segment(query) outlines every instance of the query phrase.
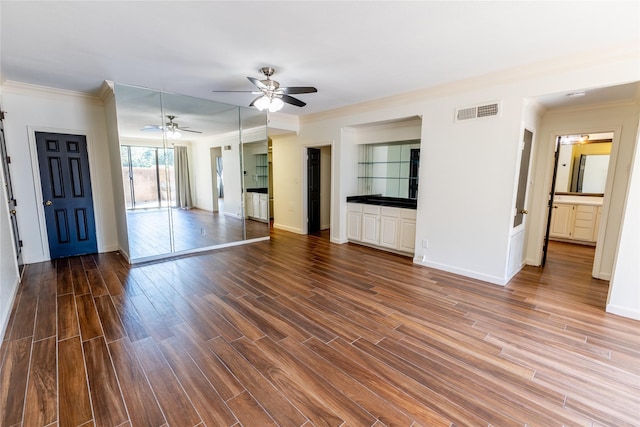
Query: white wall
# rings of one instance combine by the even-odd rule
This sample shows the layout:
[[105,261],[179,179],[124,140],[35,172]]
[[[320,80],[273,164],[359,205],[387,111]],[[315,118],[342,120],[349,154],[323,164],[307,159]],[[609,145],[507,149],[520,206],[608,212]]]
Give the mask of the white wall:
[[87,138],[98,247],[99,252],[118,250],[118,242],[114,212],[114,202],[110,168],[104,107],[99,99],[80,94],[19,84],[4,84],[3,89],[3,108],[8,112],[5,122],[5,131],[8,149],[12,154],[12,160],[16,166],[14,174],[14,189],[18,202],[21,207],[18,219],[23,244],[24,263],[40,262],[50,259],[43,214],[37,157],[35,150],[35,131],[84,134]]
[[635,152],[633,156],[633,171],[627,191],[629,196],[626,202],[620,233],[620,243],[614,263],[615,271],[610,283],[610,290],[607,305],[607,311],[616,314],[640,320],[640,182],[640,133],[640,129],[636,137]]
[[[303,232],[304,192],[300,185],[303,181],[303,147],[319,144],[323,141],[334,141],[334,178],[332,242],[346,242],[346,196],[355,195],[356,187],[358,125],[392,121],[410,117],[422,117],[420,181],[418,201],[416,243],[428,239],[429,247],[425,250],[418,244],[414,262],[503,285],[508,281],[510,270],[509,257],[517,257],[513,250],[514,244],[527,245],[527,239],[514,240],[512,224],[523,126],[529,123],[537,124],[537,113],[526,105],[528,98],[578,89],[634,82],[640,77],[640,65],[637,60],[638,51],[636,46],[630,50],[603,52],[597,57],[590,55],[562,58],[545,64],[536,64],[425,90],[301,118],[299,135],[273,136],[275,226],[297,232]],[[501,101],[501,116],[454,123],[454,109],[493,102]],[[541,132],[531,128],[539,142]]]
[[[0,277],[0,342],[2,341],[6,328],[19,283],[19,276],[14,245],[12,228],[11,227],[7,196],[5,189],[4,173],[0,170],[0,237]],[[3,168],[0,161],[0,169]]]
[[567,110],[549,111],[542,116],[540,131],[537,136],[538,148],[535,152],[536,160],[536,167],[534,171],[534,201],[529,218],[532,224],[530,235],[534,238],[528,239],[527,258],[529,264],[539,265],[542,248],[542,238],[545,232],[547,216],[546,202],[551,186],[553,171],[553,153],[556,135],[610,131],[615,131],[611,152],[609,181],[605,194],[601,224],[601,232],[598,237],[594,276],[609,281],[613,268],[613,261],[617,245],[624,204],[627,196],[627,188],[632,156],[636,143],[636,134],[640,112],[640,107],[636,104],[618,104],[607,106],[600,106]]

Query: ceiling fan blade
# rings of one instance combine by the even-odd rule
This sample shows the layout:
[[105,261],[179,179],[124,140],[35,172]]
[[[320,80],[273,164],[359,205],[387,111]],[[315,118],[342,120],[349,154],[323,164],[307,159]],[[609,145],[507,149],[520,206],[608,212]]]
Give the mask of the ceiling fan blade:
[[306,103],[298,99],[285,94],[281,96],[282,101],[286,103],[300,107],[302,107],[306,105]]
[[197,133],[201,134],[203,132],[199,131],[191,130],[184,128],[178,127],[177,129],[180,131],[188,132]]
[[314,93],[318,90],[314,87],[284,87],[279,89],[284,91],[283,92],[283,93],[288,94],[297,94]]
[[261,90],[267,90],[268,88],[266,85],[259,80],[255,78],[251,77],[247,77],[253,84]]

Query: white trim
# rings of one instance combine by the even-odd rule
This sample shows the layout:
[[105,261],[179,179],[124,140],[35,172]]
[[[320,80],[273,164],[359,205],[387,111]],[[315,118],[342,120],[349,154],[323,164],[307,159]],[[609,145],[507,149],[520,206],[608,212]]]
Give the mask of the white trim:
[[280,224],[274,222],[274,228],[298,234],[307,234],[302,229],[285,225]]
[[92,200],[94,219],[95,224],[94,231],[96,235],[96,247],[98,252],[107,252],[108,250],[102,243],[98,227],[102,220],[102,213],[96,206],[95,188],[97,188],[94,173],[90,172],[96,170],[96,164],[97,160],[91,147],[93,137],[87,130],[77,129],[69,129],[40,126],[27,126],[27,130],[29,146],[29,153],[31,160],[33,183],[37,209],[38,222],[43,260],[46,261],[51,259],[50,251],[49,247],[41,184],[41,172],[38,157],[35,133],[40,132],[45,133],[68,134],[84,136],[86,140],[87,152],[89,163],[90,180],[92,192]]
[[205,247],[176,252],[140,258],[136,258],[135,260],[129,260],[129,263],[133,265],[138,264],[160,260],[171,259],[187,255],[195,254],[230,247],[263,241],[270,240],[270,235],[265,237],[257,238],[227,243]]
[[606,308],[606,312],[609,313],[629,318],[636,320],[640,320],[640,311],[633,310],[628,308],[612,304],[607,304]]
[[0,313],[0,315],[6,315],[5,319],[0,319],[0,338],[0,342],[4,342],[5,336],[11,315],[12,307],[14,306],[20,283],[20,274],[14,281],[13,284],[13,294],[6,303],[5,307],[7,308],[6,313]]
[[413,263],[427,267],[452,273],[480,280],[486,282],[501,286],[505,286],[509,280],[497,276],[484,274],[478,272],[449,265],[426,260],[424,261],[418,257],[413,257]]

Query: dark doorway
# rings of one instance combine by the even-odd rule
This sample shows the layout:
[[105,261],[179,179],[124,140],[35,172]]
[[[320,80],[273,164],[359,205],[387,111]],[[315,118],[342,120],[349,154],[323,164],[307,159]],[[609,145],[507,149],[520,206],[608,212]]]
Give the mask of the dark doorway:
[[83,135],[56,134],[36,132],[36,140],[48,238],[51,259],[97,252],[97,243],[86,139]]
[[0,154],[2,158],[4,175],[5,186],[7,194],[7,199],[9,206],[10,219],[12,230],[19,273],[21,276],[24,264],[22,258],[22,243],[19,232],[17,221],[17,202],[13,192],[11,175],[9,166],[10,162],[10,158],[7,154],[3,123],[4,113],[0,109]]
[[320,217],[321,213],[321,204],[320,187],[321,173],[320,164],[321,150],[314,148],[307,148],[308,192],[308,234],[317,233],[320,231],[321,221]]

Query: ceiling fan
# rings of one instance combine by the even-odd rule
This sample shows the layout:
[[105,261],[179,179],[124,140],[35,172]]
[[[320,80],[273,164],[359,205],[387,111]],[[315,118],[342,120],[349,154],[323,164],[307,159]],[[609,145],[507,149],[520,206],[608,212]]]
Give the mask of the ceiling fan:
[[178,117],[174,115],[168,115],[166,116],[169,121],[164,124],[166,125],[146,125],[142,128],[140,130],[144,132],[150,132],[165,131],[169,139],[175,139],[180,138],[181,135],[180,132],[203,133],[201,131],[191,130],[187,127],[181,127],[178,123],[173,120]]
[[258,97],[253,100],[249,106],[254,106],[260,110],[267,109],[271,112],[279,111],[286,103],[303,108],[307,103],[289,95],[294,94],[299,94],[314,93],[318,90],[314,87],[281,87],[278,81],[271,80],[271,76],[275,73],[275,69],[271,67],[261,67],[260,72],[267,78],[263,80],[251,77],[246,77],[257,87],[258,91],[213,91],[216,92],[248,92],[259,95]]

